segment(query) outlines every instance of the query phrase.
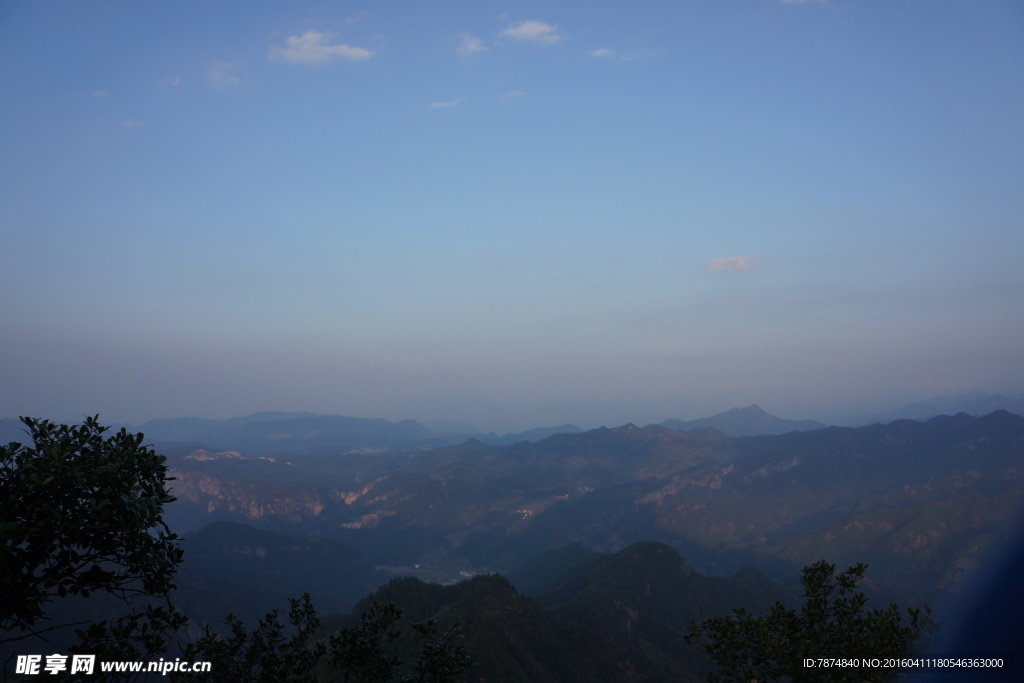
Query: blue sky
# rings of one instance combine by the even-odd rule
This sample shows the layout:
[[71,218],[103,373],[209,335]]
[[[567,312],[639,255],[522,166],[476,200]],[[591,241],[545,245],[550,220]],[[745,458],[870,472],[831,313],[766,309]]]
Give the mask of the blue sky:
[[394,419],[461,420],[498,431],[573,420],[584,426],[698,417],[752,401],[787,417],[811,417],[858,402],[908,400],[977,389],[1024,392],[1024,5],[1016,1],[675,1],[660,2],[217,3],[11,2],[0,4],[0,288],[0,414],[72,420],[97,412],[109,422],[187,415],[226,417],[261,410],[296,410]]

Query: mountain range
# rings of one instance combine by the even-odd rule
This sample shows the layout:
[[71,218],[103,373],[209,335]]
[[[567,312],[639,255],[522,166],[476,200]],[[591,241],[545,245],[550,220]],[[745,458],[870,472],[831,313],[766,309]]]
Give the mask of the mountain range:
[[[414,420],[390,421],[378,418],[359,418],[311,413],[261,412],[224,420],[191,417],[150,420],[140,425],[114,424],[110,426],[145,433],[147,440],[165,451],[186,447],[238,452],[256,456],[287,452],[326,453],[351,452],[376,453],[429,449],[473,439],[485,444],[508,445],[523,441],[535,442],[554,434],[583,432],[579,426],[572,424],[535,428],[519,432],[502,434],[477,432],[467,423],[429,423],[436,428],[431,429]],[[922,420],[939,415],[965,412],[976,417],[998,410],[1024,415],[1024,396],[1011,397],[978,391],[960,395],[939,397],[885,412],[864,413],[855,421],[841,423],[854,426],[904,419]],[[733,408],[712,416],[693,420],[666,419],[660,425],[676,430],[713,428],[729,436],[754,436],[818,429],[827,425],[813,420],[792,420],[775,417],[754,404],[743,408]],[[27,438],[20,420],[0,417],[0,443],[24,442]]]
[[169,487],[178,499],[165,510],[165,519],[183,538],[186,561],[178,577],[176,603],[198,623],[214,623],[231,611],[250,623],[303,592],[311,592],[321,613],[353,612],[325,619],[325,628],[351,622],[373,600],[396,603],[411,620],[436,619],[441,626],[461,623],[478,664],[473,680],[700,680],[710,663],[681,640],[690,620],[740,607],[758,611],[777,599],[792,604],[799,567],[823,558],[844,568],[863,561],[869,568],[865,589],[872,601],[940,604],[1012,537],[1021,506],[1024,474],[1024,417],[1000,410],[978,416],[962,413],[856,427],[826,427],[775,418],[754,405],[699,421],[582,430],[572,425],[501,436],[434,433],[418,423],[299,414],[265,413],[224,421],[185,418],[143,424],[171,467]]
[[824,558],[840,563],[867,562],[875,568],[875,588],[882,593],[932,600],[946,593],[1005,536],[1020,504],[1024,459],[1024,418],[999,410],[980,419],[965,414],[855,428],[837,427],[767,436],[729,437],[713,429],[677,431],[658,425],[605,428],[501,446],[471,441],[422,452],[249,457],[236,452],[197,451],[170,456],[177,502],[166,513],[173,527],[186,532],[216,520],[242,522],[284,534],[315,536],[341,541],[360,551],[368,563],[394,575],[410,574],[434,581],[451,581],[475,572],[510,571],[547,551],[573,542],[596,552],[615,552],[637,541],[659,541],[672,546],[704,573],[729,574],[751,564],[777,579],[791,579],[802,565]]
[[1024,415],[1024,395],[1008,396],[980,391],[948,396],[944,396],[909,404],[874,417],[864,422],[887,422],[899,419],[909,419],[920,420],[943,414],[954,414],[962,412],[975,416],[980,416],[998,410]]

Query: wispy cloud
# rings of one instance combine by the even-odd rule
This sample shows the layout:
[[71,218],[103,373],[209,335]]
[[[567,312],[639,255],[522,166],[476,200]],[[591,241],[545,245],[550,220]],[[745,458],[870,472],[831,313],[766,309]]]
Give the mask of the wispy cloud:
[[557,33],[557,26],[534,20],[524,20],[503,30],[500,35],[508,37],[520,42],[530,42],[542,44],[552,44],[560,40],[564,37]]
[[461,57],[468,58],[475,54],[488,50],[487,46],[480,39],[468,34],[463,34],[459,45],[456,49],[456,53]]
[[706,267],[706,271],[714,274],[735,273],[740,273],[755,270],[758,266],[757,261],[762,257],[758,256],[734,256],[718,258],[713,260]]
[[92,96],[97,98],[101,98],[106,96],[107,95],[107,91],[103,89],[99,89],[92,92]]
[[181,81],[180,77],[178,75],[174,75],[166,78],[160,81],[159,85],[166,87],[168,86],[175,87],[179,86]]
[[351,61],[364,61],[370,58],[373,54],[370,50],[360,47],[350,46],[342,43],[332,44],[333,35],[329,33],[310,30],[301,35],[295,35],[287,37],[283,45],[274,46],[270,49],[269,58],[274,61],[282,61],[293,64],[322,65],[340,59]]
[[459,98],[449,101],[443,101],[434,102],[428,105],[428,107],[434,109],[445,108],[449,108],[454,107],[458,105],[462,102],[463,98]]
[[345,19],[342,23],[347,25],[356,23],[369,16],[370,14],[369,10],[363,10]]
[[588,55],[596,59],[611,60],[626,62],[649,57],[654,54],[654,50],[647,50],[625,54],[619,52],[610,48],[603,47],[586,52]]
[[207,70],[207,79],[210,86],[216,89],[234,89],[242,86],[243,80],[239,73],[242,66],[242,62],[231,62],[215,61],[210,64]]
[[136,128],[144,126],[144,122],[140,120],[125,120],[121,123],[121,127],[126,128]]

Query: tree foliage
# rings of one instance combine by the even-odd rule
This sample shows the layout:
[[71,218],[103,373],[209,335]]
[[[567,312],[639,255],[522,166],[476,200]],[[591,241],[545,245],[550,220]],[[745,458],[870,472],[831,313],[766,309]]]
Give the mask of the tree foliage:
[[466,648],[460,642],[464,636],[458,624],[440,633],[434,620],[428,621],[412,624],[412,628],[423,640],[420,657],[415,664],[415,675],[408,680],[414,683],[448,683],[464,680],[466,672],[474,665]]
[[184,624],[184,618],[175,611],[168,598],[182,554],[177,538],[162,520],[163,506],[175,500],[165,489],[166,473],[165,458],[143,444],[143,434],[129,434],[124,428],[109,437],[95,415],[78,426],[56,425],[44,420],[21,417],[34,444],[30,447],[14,442],[0,448],[0,628],[6,632],[0,642],[28,637],[57,627],[40,628],[48,619],[46,607],[55,598],[105,592],[124,602],[129,612],[109,622],[98,622],[76,632],[83,640],[82,651],[105,654],[121,660],[159,652],[167,645],[166,633]]
[[884,609],[865,610],[867,599],[856,587],[863,579],[866,565],[858,564],[837,575],[834,566],[823,560],[803,568],[801,580],[805,601],[799,612],[776,602],[766,616],[756,617],[741,609],[728,616],[713,616],[692,624],[686,640],[699,646],[717,663],[717,671],[709,676],[710,681],[767,681],[785,679],[800,681],[876,681],[889,680],[892,670],[845,667],[805,668],[804,659],[842,658],[848,659],[897,657],[907,653],[925,636],[937,628],[928,605],[922,610],[907,608],[905,623],[899,606],[893,603]]
[[[286,626],[281,622],[279,610],[272,610],[261,620],[256,628],[250,632],[238,618],[230,614],[223,620],[230,633],[222,636],[208,626],[204,628],[203,634],[196,642],[185,645],[182,649],[183,659],[209,661],[213,671],[195,676],[196,680],[215,681],[251,681],[255,683],[300,682],[316,679],[315,669],[326,652],[326,645],[314,640],[314,635],[321,621],[307,593],[302,598],[290,600],[289,621],[291,636],[285,636]],[[188,676],[182,675],[181,679],[190,680]]]
[[[143,444],[144,436],[122,430],[109,437],[95,415],[79,426],[56,425],[44,420],[22,418],[34,446],[13,443],[0,447],[0,615],[1,643],[37,636],[57,628],[76,626],[80,642],[69,648],[72,653],[96,654],[100,661],[144,660],[166,650],[170,637],[188,621],[170,603],[173,580],[183,556],[178,537],[163,522],[163,507],[176,499],[166,490],[166,458]],[[392,626],[403,614],[392,605],[373,605],[358,627],[344,628],[327,639],[317,639],[320,619],[307,594],[292,600],[286,626],[278,610],[270,611],[251,633],[234,615],[224,619],[230,633],[222,636],[207,626],[199,640],[181,647],[185,659],[211,661],[214,671],[202,680],[277,682],[317,680],[319,671],[332,664],[347,681],[397,681],[402,660],[386,654],[386,646],[400,635]],[[400,680],[433,683],[459,681],[471,663],[456,627],[440,635],[432,621],[411,625],[424,643],[412,677]],[[56,598],[89,595],[104,592],[125,603],[127,611],[108,621],[40,626],[49,621],[48,606]]]
[[401,676],[404,661],[392,653],[392,645],[403,635],[395,626],[402,617],[403,612],[392,604],[374,603],[360,618],[361,625],[343,628],[329,636],[326,643],[314,637],[321,621],[307,593],[300,599],[292,599],[288,625],[283,624],[277,609],[268,613],[250,633],[235,616],[229,615],[224,622],[230,632],[222,635],[207,626],[201,638],[183,648],[183,659],[211,661],[211,673],[178,675],[178,680],[201,680],[215,683],[245,680],[260,683],[275,683],[279,681],[341,680],[345,683],[453,683],[463,680],[471,662],[468,652],[458,641],[463,637],[457,626],[439,634],[433,621],[412,624],[411,628],[422,640],[420,656],[415,664],[412,676]]
[[374,600],[369,610],[362,613],[359,627],[344,627],[330,637],[331,665],[343,672],[342,679],[345,683],[365,683],[390,680],[401,664],[401,659],[387,652],[402,634],[393,626],[401,619],[402,612],[392,604],[382,605]]

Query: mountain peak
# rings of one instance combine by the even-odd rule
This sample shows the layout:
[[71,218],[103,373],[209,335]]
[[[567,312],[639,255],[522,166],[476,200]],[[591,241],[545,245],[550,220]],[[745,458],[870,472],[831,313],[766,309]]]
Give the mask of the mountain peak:
[[711,417],[692,421],[666,420],[660,424],[670,429],[685,430],[710,427],[718,430],[729,436],[753,436],[785,433],[791,431],[808,431],[825,427],[823,423],[807,420],[789,420],[777,417],[765,411],[756,403],[743,408],[735,407]]
[[736,414],[759,415],[767,415],[771,417],[774,417],[762,409],[759,405],[755,403],[743,408],[737,407],[732,408],[718,415]]

